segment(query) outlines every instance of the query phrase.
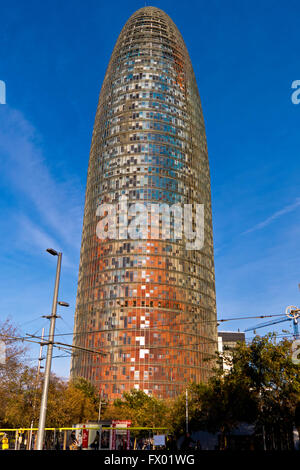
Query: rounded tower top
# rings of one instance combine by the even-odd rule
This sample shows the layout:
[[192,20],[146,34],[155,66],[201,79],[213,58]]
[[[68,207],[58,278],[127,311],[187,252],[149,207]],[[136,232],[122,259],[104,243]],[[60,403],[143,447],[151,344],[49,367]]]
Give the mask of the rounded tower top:
[[167,26],[172,26],[176,28],[176,33],[179,34],[181,39],[182,39],[182,37],[179,30],[174,22],[171,18],[167,13],[161,9],[153,6],[145,6],[135,11],[129,18],[126,23],[124,27],[133,20],[135,20],[140,17],[156,20],[163,22],[164,22],[169,25]]

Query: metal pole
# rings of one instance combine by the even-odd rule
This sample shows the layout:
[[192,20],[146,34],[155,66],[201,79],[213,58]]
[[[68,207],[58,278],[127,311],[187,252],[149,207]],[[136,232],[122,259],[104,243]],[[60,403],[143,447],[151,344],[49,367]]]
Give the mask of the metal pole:
[[38,362],[37,377],[37,383],[39,380],[39,378],[41,366],[41,361],[43,360],[42,356],[43,348],[44,332],[45,330],[46,329],[42,328],[42,333],[41,338],[40,349]]
[[188,389],[186,389],[186,433],[188,433]]
[[48,394],[52,359],[53,347],[55,328],[56,317],[58,297],[60,275],[61,267],[62,253],[58,253],[58,259],[57,264],[55,284],[50,322],[49,340],[47,348],[47,353],[45,371],[43,388],[42,395],[40,414],[38,430],[37,439],[37,450],[43,450],[44,433],[45,427],[47,407]]
[[296,319],[295,317],[293,320],[294,333],[294,337],[295,339],[299,339],[298,321],[297,317]]
[[102,425],[100,425],[99,441],[99,447],[98,447],[100,451],[101,447],[102,435]]
[[262,425],[262,429],[263,441],[263,450],[266,451],[266,438],[265,431],[265,427],[266,426]]
[[67,432],[68,431],[64,430],[64,435],[63,446],[63,450],[66,450],[67,444]]
[[41,361],[43,360],[42,356],[43,348],[44,332],[45,330],[46,329],[42,328],[42,332],[41,339],[39,355],[37,372],[36,381],[36,387],[34,399],[33,410],[33,417],[31,422],[31,426],[29,440],[29,450],[31,450],[32,442],[32,431],[34,423],[35,415],[36,404],[37,394],[37,390],[39,382],[39,378],[41,366]]
[[98,421],[100,424],[101,417],[101,413],[102,397],[102,389],[99,394],[99,404],[98,417]]

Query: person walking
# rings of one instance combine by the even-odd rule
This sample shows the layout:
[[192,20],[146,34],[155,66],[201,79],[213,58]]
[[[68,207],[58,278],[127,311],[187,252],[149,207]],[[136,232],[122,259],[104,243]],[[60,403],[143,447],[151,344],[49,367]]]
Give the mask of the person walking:
[[78,450],[79,445],[78,444],[78,439],[77,441],[75,431],[72,431],[72,432],[69,439],[69,450]]
[[9,441],[7,437],[7,435],[5,432],[2,439],[2,450],[8,450],[9,448]]
[[177,451],[177,443],[175,438],[171,435],[167,437],[169,438],[168,439],[166,445],[166,449],[169,451]]
[[96,435],[94,440],[90,445],[90,446],[93,450],[97,450],[99,449],[100,435],[98,430],[96,433]]
[[193,446],[194,441],[193,440],[191,437],[190,433],[186,433],[185,436],[185,437],[181,445],[181,450],[190,450]]

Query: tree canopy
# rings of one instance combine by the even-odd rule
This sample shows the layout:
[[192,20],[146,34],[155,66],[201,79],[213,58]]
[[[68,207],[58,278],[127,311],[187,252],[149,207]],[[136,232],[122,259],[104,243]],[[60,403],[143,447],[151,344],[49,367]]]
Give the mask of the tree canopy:
[[[36,426],[38,422],[43,378],[43,373],[37,382],[37,369],[29,366],[26,357],[26,348],[11,338],[20,336],[18,330],[10,321],[6,321],[0,327],[1,338],[6,342],[6,364],[0,364],[0,428],[30,427],[32,420]],[[66,381],[52,374],[49,388],[47,412],[46,427],[53,427],[67,426],[89,420],[98,419],[98,398],[95,389],[89,382],[82,378],[78,378],[72,381]]]

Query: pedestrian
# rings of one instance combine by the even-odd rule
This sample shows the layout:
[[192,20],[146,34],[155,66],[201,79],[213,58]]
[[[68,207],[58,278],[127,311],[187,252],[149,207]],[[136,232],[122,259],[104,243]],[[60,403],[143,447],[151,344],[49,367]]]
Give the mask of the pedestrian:
[[166,445],[166,449],[169,451],[177,451],[177,443],[175,438],[171,435],[167,437],[169,438],[168,439]]
[[56,436],[55,445],[55,449],[56,451],[60,451],[61,449],[61,443],[58,435]]
[[2,439],[2,450],[8,450],[9,448],[9,441],[7,437],[7,435],[5,432]]
[[193,447],[193,443],[194,443],[193,439],[191,437],[190,433],[186,433],[183,441],[181,445],[181,450],[188,450]]
[[96,436],[94,440],[90,445],[90,447],[94,450],[98,450],[99,448],[100,436],[99,431],[96,431]]
[[72,431],[72,432],[69,439],[69,450],[78,450],[78,440],[77,442],[75,431]]
[[151,450],[151,443],[149,439],[147,439],[147,441],[146,439],[142,448],[142,450]]
[[83,439],[82,430],[79,430],[77,441],[78,448],[76,449],[78,450],[82,450],[82,443]]
[[197,440],[195,448],[197,450],[202,450],[202,448],[200,440]]

